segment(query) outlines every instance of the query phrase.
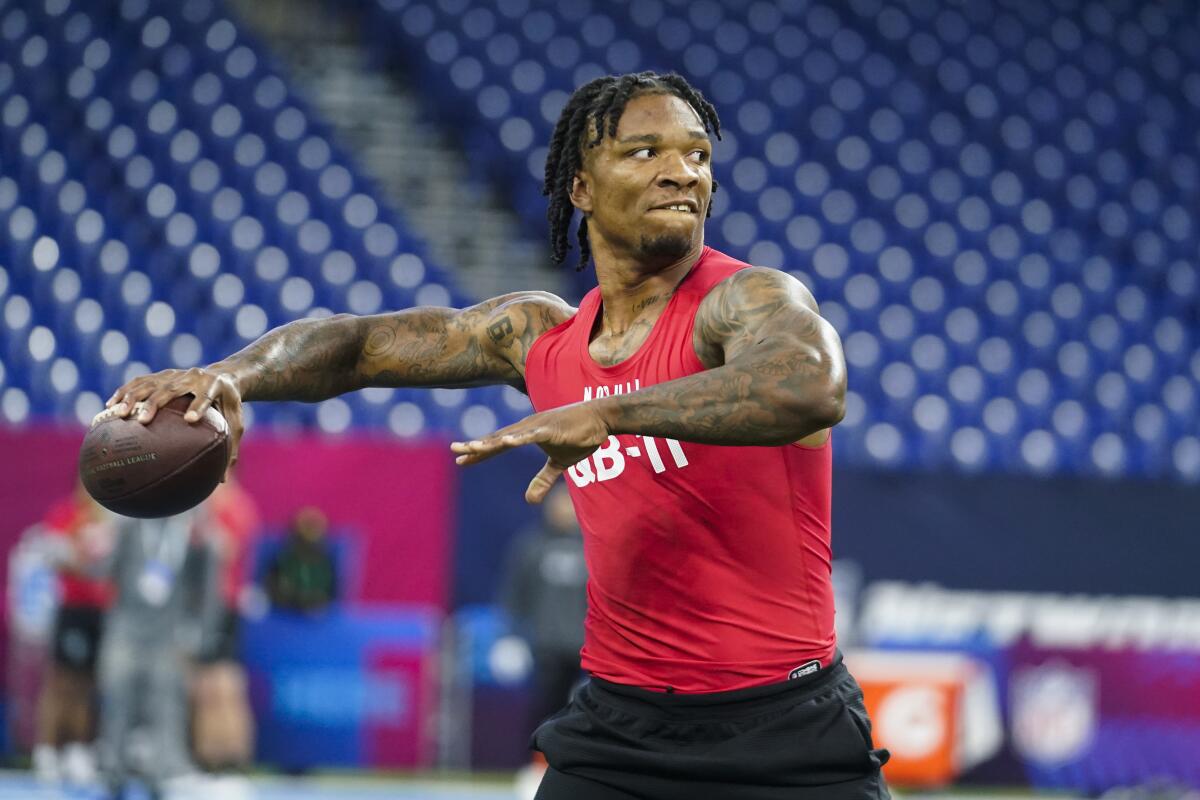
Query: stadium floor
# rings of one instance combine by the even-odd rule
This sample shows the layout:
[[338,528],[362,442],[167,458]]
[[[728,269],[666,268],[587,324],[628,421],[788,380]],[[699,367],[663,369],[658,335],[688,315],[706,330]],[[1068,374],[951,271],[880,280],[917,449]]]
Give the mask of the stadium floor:
[[[254,777],[238,788],[229,786],[230,791],[203,791],[195,796],[210,800],[516,800],[510,787],[501,782],[490,784],[461,781],[411,780],[391,780],[376,778],[322,776],[306,778]],[[0,772],[0,800],[100,800],[105,796],[97,791],[60,789],[39,784],[27,772]],[[1029,794],[996,794],[972,790],[962,794],[940,792],[935,795],[893,793],[898,800],[1023,800],[1036,796]],[[1041,795],[1059,800],[1073,800],[1061,795]]]
[[[185,796],[209,800],[515,800],[510,788],[501,783],[485,786],[459,781],[404,781],[369,778],[307,777],[301,778],[257,777],[236,783],[218,782]],[[108,796],[98,790],[61,788],[38,783],[28,772],[0,772],[0,800],[106,800]],[[129,800],[148,798],[147,794],[134,790]]]

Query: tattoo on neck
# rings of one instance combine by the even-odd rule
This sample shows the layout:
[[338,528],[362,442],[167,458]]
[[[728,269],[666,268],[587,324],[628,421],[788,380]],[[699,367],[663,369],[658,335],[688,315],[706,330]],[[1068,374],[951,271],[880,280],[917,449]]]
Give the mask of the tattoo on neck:
[[656,294],[640,301],[632,308],[632,313],[636,314],[659,302],[661,296]]

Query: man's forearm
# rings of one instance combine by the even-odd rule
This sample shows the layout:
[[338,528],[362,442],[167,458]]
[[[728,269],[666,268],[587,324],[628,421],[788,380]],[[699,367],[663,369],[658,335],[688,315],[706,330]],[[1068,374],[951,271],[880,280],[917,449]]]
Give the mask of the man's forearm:
[[365,329],[362,319],[349,315],[338,315],[330,318],[297,320],[272,330],[242,350],[210,366],[211,371],[229,374],[235,382],[244,401],[279,400],[320,401],[361,387],[356,366],[363,348]]
[[844,388],[825,366],[812,363],[811,357],[799,351],[782,349],[742,363],[733,363],[629,393],[592,401],[612,433],[649,435],[710,444],[737,446],[772,446],[790,443],[836,424],[843,416]]

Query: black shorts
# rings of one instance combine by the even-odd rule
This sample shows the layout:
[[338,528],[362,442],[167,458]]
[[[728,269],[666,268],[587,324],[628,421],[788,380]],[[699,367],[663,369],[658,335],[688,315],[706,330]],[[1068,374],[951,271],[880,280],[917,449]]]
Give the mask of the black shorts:
[[858,684],[841,663],[840,655],[830,667],[794,681],[736,691],[701,695],[665,694],[617,685],[593,678],[581,687],[569,705],[541,725],[533,735],[532,746],[544,753],[550,766],[536,800],[861,800],[885,800],[891,797],[879,770],[890,754],[873,746],[870,726]]
[[95,670],[102,631],[104,612],[99,608],[83,606],[63,606],[58,609],[55,620],[53,632],[53,659],[56,664],[72,669],[90,674]]

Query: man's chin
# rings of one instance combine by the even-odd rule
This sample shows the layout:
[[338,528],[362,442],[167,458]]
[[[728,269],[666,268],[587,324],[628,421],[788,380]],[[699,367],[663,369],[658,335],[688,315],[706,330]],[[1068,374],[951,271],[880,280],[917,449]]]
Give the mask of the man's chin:
[[640,250],[643,257],[649,260],[668,263],[684,258],[692,248],[692,241],[689,236],[673,233],[665,233],[652,236],[642,235],[640,242]]

